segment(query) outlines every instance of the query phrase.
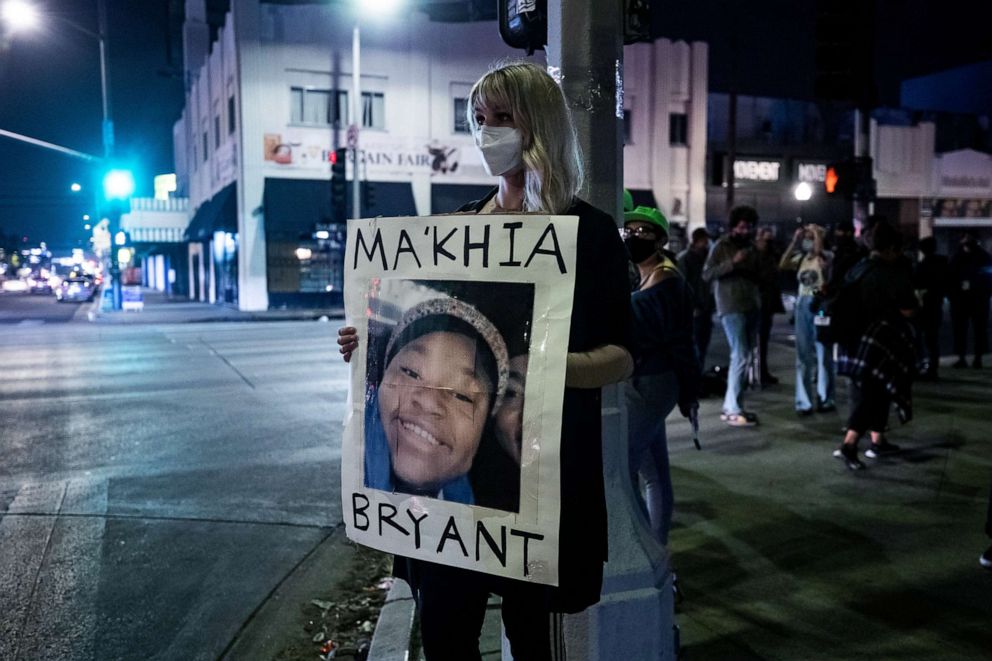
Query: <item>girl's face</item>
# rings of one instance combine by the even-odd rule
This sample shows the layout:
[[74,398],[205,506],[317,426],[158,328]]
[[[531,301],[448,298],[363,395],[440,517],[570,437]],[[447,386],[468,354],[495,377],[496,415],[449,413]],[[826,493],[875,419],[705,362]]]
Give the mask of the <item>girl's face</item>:
[[522,416],[524,404],[524,397],[528,360],[528,356],[524,354],[511,359],[509,377],[505,394],[500,407],[495,415],[495,423],[496,437],[504,451],[519,465],[521,461],[522,431]]
[[468,472],[476,454],[489,413],[493,387],[491,380],[477,369],[476,342],[462,334],[446,331],[435,331],[412,340],[397,353],[385,370],[379,397],[379,414],[385,430],[395,475],[410,485],[426,488],[439,486]]

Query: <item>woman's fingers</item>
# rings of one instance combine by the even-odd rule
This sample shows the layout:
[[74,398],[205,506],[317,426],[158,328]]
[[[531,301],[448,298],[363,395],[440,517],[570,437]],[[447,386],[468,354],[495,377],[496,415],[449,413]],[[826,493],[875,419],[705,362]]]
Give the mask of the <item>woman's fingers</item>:
[[340,347],[339,351],[343,356],[344,362],[350,362],[351,356],[358,346],[358,337],[357,330],[353,327],[343,327],[338,330],[338,335],[337,342]]

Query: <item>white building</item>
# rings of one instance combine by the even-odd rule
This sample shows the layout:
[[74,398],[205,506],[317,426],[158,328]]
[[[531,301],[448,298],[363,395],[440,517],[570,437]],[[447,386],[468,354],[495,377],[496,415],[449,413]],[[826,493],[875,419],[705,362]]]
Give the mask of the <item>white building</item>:
[[[291,5],[252,0],[235,1],[215,41],[210,44],[203,0],[187,0],[184,39],[188,87],[186,108],[174,129],[179,193],[188,195],[193,218],[189,227],[189,279],[192,298],[228,302],[248,311],[282,306],[321,305],[340,301],[342,218],[336,217],[330,201],[330,161],[336,148],[347,146],[352,72],[353,15],[338,5]],[[466,98],[473,82],[495,59],[523,56],[500,42],[496,22],[432,23],[424,13],[412,11],[396,18],[361,25],[361,80],[363,115],[360,136],[360,179],[373,183],[372,199],[363,200],[362,215],[405,215],[450,212],[496,184],[482,169],[465,118]],[[674,222],[703,224],[705,203],[706,45],[661,41],[627,47],[625,68],[628,145],[624,160],[629,186],[642,203],[653,199]],[[533,58],[543,64],[543,52]]]

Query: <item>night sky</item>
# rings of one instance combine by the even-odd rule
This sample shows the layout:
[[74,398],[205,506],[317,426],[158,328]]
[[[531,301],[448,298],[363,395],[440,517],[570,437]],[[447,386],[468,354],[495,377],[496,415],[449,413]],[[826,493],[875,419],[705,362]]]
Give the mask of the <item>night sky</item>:
[[[710,43],[710,90],[727,91],[734,84],[740,93],[811,99],[813,92],[815,3],[790,0],[757,0],[745,3],[733,0],[656,0],[655,32],[666,37],[704,40]],[[173,171],[171,128],[182,110],[183,92],[177,69],[181,68],[178,24],[168,28],[168,0],[108,0],[111,99],[116,131],[117,155],[137,165],[137,195],[151,195],[152,175]],[[96,41],[52,19],[40,32],[16,36],[5,51],[0,51],[0,127],[93,154],[101,154],[99,60]],[[881,102],[897,106],[899,80],[968,62],[992,58],[992,1],[876,0],[876,68]],[[51,245],[69,247],[86,238],[81,215],[91,212],[96,174],[85,162],[0,138],[0,231],[28,236],[32,245],[43,239]],[[59,14],[96,32],[96,0],[34,0],[47,12]],[[87,186],[81,194],[68,192],[73,180]]]

